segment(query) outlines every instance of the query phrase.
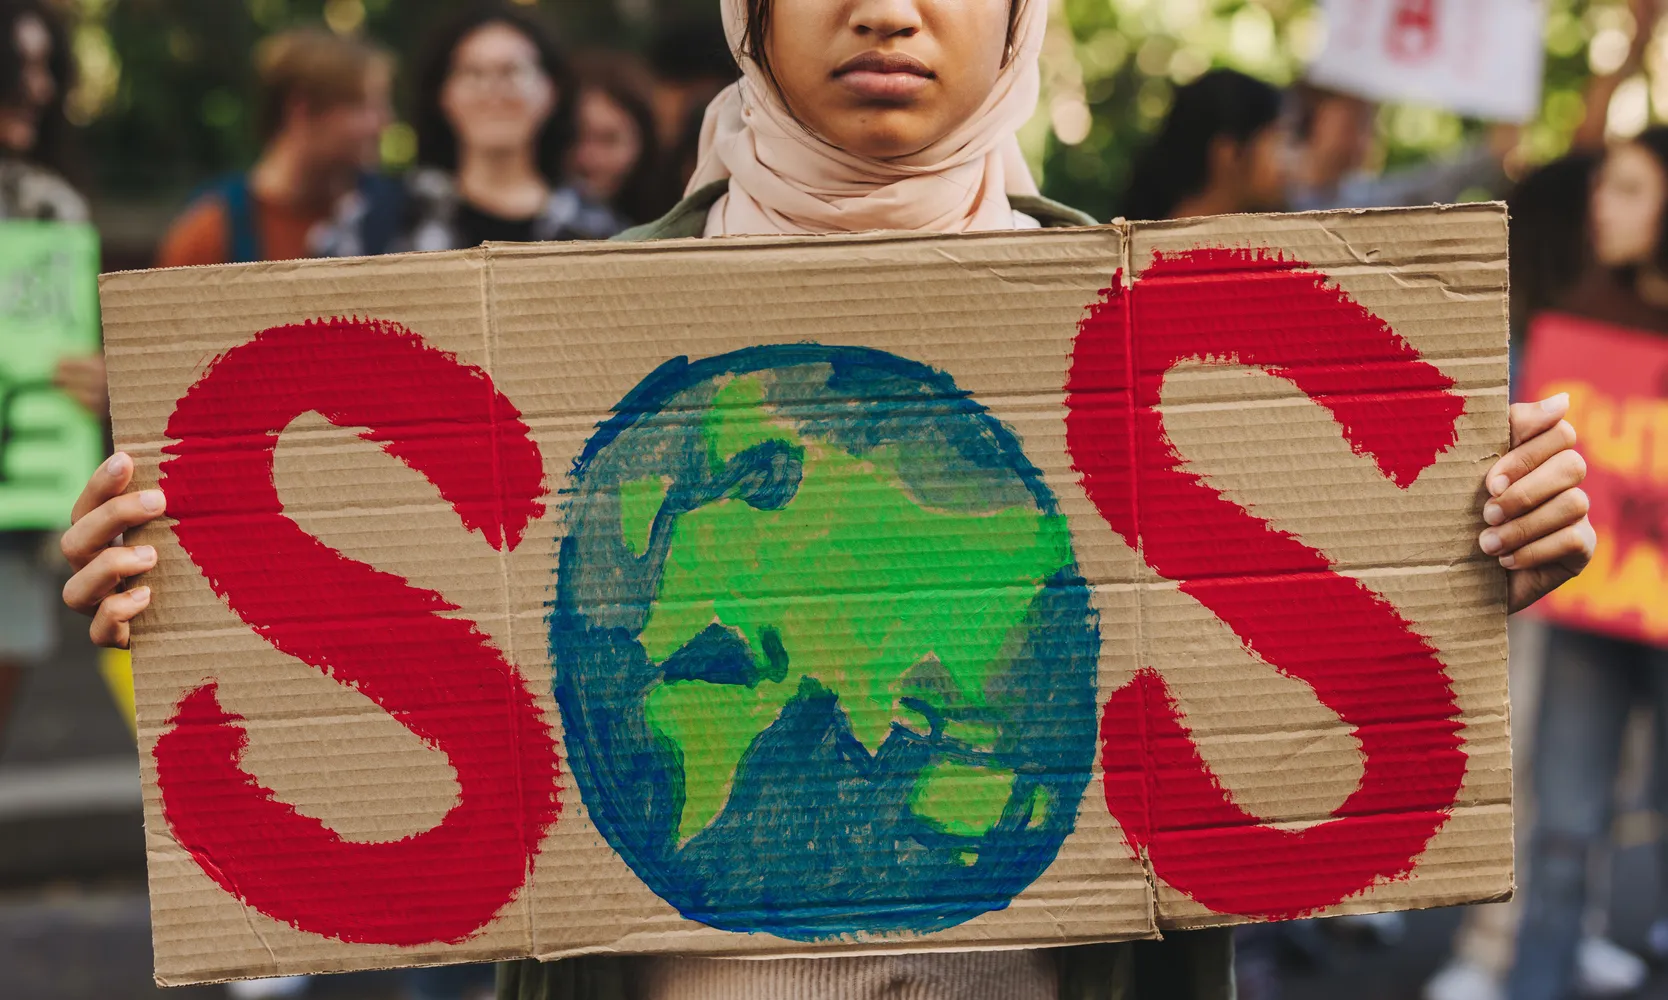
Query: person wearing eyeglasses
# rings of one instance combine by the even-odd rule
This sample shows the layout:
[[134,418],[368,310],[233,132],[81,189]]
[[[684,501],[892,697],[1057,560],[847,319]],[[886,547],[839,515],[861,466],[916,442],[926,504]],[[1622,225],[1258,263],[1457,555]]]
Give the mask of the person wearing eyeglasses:
[[491,2],[469,5],[437,27],[415,71],[414,125],[417,133],[417,167],[404,178],[404,197],[398,220],[386,243],[367,245],[363,214],[378,209],[374,202],[348,203],[314,244],[320,256],[352,256],[389,252],[464,249],[489,241],[518,242],[608,238],[628,224],[604,204],[564,181],[564,167],[577,133],[578,81],[553,32],[537,12],[524,6]]

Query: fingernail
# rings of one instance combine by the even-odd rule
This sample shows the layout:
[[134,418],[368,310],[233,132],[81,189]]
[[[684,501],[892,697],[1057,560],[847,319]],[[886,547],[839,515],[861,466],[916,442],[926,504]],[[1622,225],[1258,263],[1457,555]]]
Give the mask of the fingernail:
[[1508,570],[1517,568],[1517,561],[1514,555],[1506,555],[1499,558],[1500,565]]
[[141,503],[145,510],[152,513],[157,513],[163,511],[165,504],[165,496],[160,490],[147,490],[140,494]]
[[1500,525],[1505,519],[1503,509],[1500,504],[1490,502],[1485,504],[1483,511],[1483,515],[1486,523],[1490,525]]
[[140,562],[148,565],[156,560],[156,551],[153,546],[143,545],[135,548],[135,553]]
[[105,464],[105,471],[110,475],[119,475],[125,468],[129,459],[125,453],[117,452],[109,458]]
[[1497,496],[1503,493],[1510,486],[1510,481],[1508,477],[1503,474],[1492,477],[1487,484],[1491,494]]
[[1491,529],[1482,533],[1480,537],[1480,547],[1487,555],[1496,555],[1503,546],[1499,534]]
[[1560,393],[1542,401],[1541,404],[1543,411],[1548,413],[1561,412],[1567,408],[1569,403],[1569,393]]
[[151,588],[147,586],[142,586],[128,592],[135,603],[142,605],[149,603],[151,595]]

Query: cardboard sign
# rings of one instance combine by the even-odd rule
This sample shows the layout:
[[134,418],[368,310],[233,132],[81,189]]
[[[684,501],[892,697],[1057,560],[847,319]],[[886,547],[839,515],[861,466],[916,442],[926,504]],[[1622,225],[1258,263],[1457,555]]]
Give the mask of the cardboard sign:
[[92,470],[102,458],[104,443],[101,421],[54,386],[54,372],[61,357],[96,354],[100,347],[97,293],[99,246],[96,231],[90,226],[24,221],[0,221],[0,531],[27,529],[44,530],[67,526],[69,512]]
[[1501,899],[1512,885],[1502,569],[1477,550],[1482,476],[1506,446],[1505,214],[1500,205],[967,235],[492,246],[468,252],[111,275],[103,284],[118,442],[138,459],[137,484],[166,490],[170,516],[134,537],[161,551],[134,647],[158,977],[169,984],[291,972],[610,952],[774,956],[1035,946],[1152,937],[1169,928]]
[[1524,383],[1530,399],[1568,392],[1572,401],[1568,418],[1576,430],[1589,471],[1584,487],[1591,501],[1590,519],[1599,538],[1593,561],[1583,574],[1536,606],[1540,615],[1555,622],[1649,644],[1668,646],[1668,337],[1557,314],[1543,314],[1532,324]]
[[1377,101],[1427,104],[1486,119],[1524,123],[1539,115],[1544,54],[1543,28],[1545,12],[1540,0],[1322,0],[1326,39],[1322,53],[1307,73],[1311,82]]

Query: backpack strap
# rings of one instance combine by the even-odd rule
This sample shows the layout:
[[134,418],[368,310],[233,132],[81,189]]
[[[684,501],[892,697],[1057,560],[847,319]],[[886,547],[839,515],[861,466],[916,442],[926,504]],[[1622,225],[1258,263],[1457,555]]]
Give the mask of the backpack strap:
[[225,179],[217,185],[215,192],[224,204],[228,225],[230,263],[244,263],[262,260],[261,244],[252,197],[246,175],[238,174]]

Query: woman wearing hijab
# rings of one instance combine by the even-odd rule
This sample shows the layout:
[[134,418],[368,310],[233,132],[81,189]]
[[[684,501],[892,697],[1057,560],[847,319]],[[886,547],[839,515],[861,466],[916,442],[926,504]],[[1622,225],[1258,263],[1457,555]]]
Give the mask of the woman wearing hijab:
[[[745,76],[713,101],[705,122],[700,162],[687,197],[663,219],[621,235],[623,239],[842,232],[887,228],[946,233],[1091,224],[1087,216],[1042,198],[1020,156],[1015,130],[1034,112],[1048,3],[1039,0],[723,0],[724,23]],[[736,1000],[914,998],[953,1000],[1227,1000],[1234,995],[1230,936],[1223,929],[1172,933],[1163,940],[1045,950],[766,961],[595,956],[548,963],[521,961],[500,966],[499,996],[505,1000]],[[1585,566],[1594,542],[1575,488],[1582,468],[1558,428],[1561,405],[1515,407],[1514,431],[1531,444],[1510,452],[1491,472],[1489,514],[1510,544],[1511,607],[1522,608]],[[158,517],[166,503],[159,492],[124,495],[133,474],[132,460],[117,454],[90,481],[63,546],[80,571],[65,593],[69,605],[94,616],[91,632],[97,643],[126,645],[129,623],[150,601],[149,590],[115,592],[122,578],[151,568],[156,553],[112,545],[122,530]]]

